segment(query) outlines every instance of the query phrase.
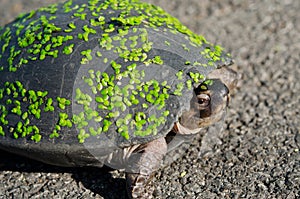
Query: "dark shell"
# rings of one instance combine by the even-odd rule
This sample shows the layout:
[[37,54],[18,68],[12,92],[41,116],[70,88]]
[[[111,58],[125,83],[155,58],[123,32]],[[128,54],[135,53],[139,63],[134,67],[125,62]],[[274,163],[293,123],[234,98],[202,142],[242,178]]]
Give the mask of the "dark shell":
[[51,163],[51,154],[64,154],[69,157],[80,156],[89,159],[85,151],[95,151],[100,158],[118,147],[125,147],[139,143],[146,143],[158,137],[164,136],[171,130],[174,123],[184,110],[188,110],[193,93],[193,86],[203,81],[208,73],[217,68],[231,63],[230,57],[223,52],[221,47],[210,44],[201,36],[194,34],[177,20],[166,13],[160,8],[134,0],[123,1],[117,4],[112,1],[73,0],[62,4],[56,4],[21,16],[13,22],[0,29],[0,148],[7,150],[12,148],[21,154],[28,150],[34,156],[48,156]]

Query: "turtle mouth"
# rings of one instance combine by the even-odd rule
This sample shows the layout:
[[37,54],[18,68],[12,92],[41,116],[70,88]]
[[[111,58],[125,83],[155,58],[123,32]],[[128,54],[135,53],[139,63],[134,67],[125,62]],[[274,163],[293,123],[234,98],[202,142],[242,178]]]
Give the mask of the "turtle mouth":
[[226,107],[224,107],[223,110],[220,111],[215,114],[211,114],[210,116],[206,117],[202,117],[200,118],[194,117],[197,122],[197,125],[200,127],[206,127],[211,125],[215,123],[224,119],[226,114]]

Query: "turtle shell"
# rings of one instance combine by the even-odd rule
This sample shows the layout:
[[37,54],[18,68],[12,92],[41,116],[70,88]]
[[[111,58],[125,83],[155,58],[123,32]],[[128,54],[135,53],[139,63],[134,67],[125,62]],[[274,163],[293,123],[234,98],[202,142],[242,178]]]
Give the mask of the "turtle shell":
[[[0,29],[0,148],[10,150],[52,163],[61,164],[55,155],[64,154],[74,165],[81,161],[71,157],[81,157],[83,164],[87,164],[95,155],[100,158],[116,149],[144,143],[165,135],[169,132],[184,110],[188,110],[192,99],[194,86],[205,80],[207,74],[216,68],[231,64],[231,59],[220,46],[210,44],[201,36],[195,34],[177,20],[158,7],[135,0],[128,0],[119,2],[99,0],[74,0],[60,4],[56,4],[19,16],[16,20]],[[93,155],[88,155],[87,151]]]

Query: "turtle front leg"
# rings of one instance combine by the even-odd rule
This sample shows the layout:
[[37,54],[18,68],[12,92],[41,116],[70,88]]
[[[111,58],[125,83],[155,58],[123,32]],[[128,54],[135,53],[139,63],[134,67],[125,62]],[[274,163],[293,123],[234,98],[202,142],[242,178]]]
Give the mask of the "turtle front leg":
[[126,170],[126,175],[129,198],[130,197],[134,199],[137,198],[142,199],[151,198],[154,190],[150,187],[146,187],[153,176],[154,172],[158,170],[163,160],[163,159],[167,152],[167,144],[165,138],[159,138],[148,143],[140,146],[132,153],[128,159]]

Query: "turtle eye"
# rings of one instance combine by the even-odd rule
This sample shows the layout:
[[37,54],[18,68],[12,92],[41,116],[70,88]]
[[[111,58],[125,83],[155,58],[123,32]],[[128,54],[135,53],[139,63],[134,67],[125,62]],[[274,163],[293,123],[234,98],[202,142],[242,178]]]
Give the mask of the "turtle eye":
[[198,105],[200,109],[207,108],[207,107],[210,103],[210,96],[206,94],[199,94],[198,96],[197,94],[198,104]]

